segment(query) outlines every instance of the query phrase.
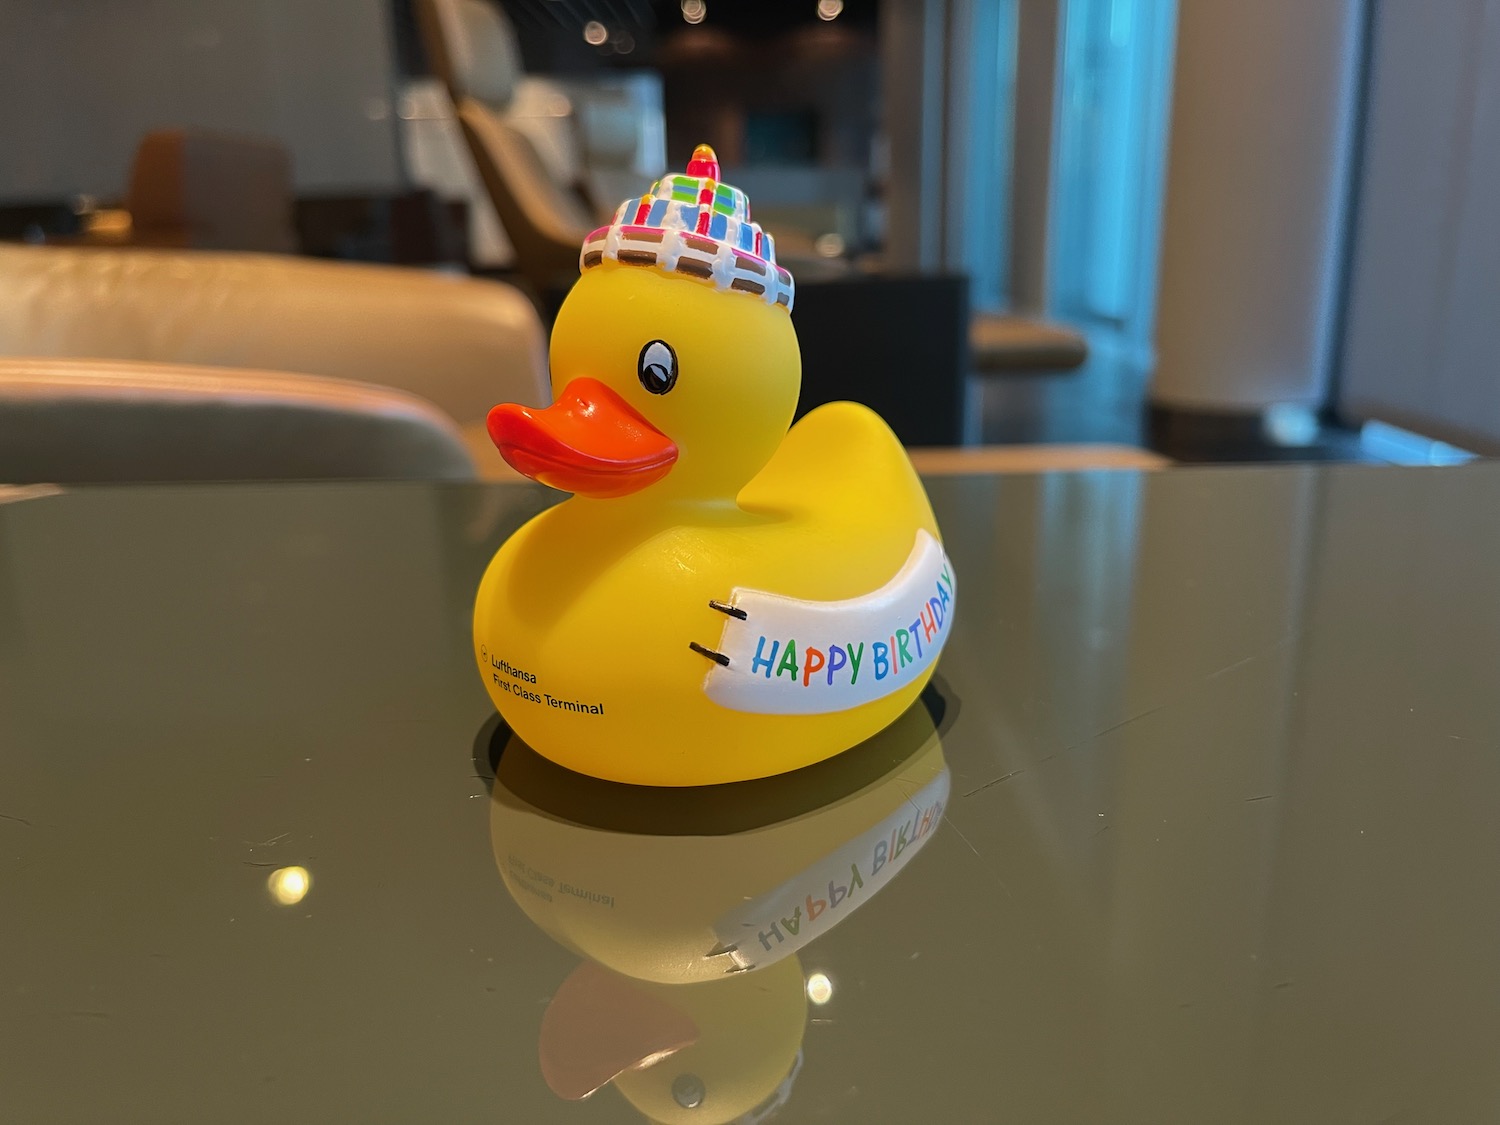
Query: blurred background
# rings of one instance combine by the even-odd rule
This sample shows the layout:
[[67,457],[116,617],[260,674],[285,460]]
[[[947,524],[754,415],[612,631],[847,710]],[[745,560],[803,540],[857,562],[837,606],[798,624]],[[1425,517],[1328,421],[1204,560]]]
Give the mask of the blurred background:
[[797,281],[795,318],[804,353],[804,408],[847,396],[875,405],[929,467],[1038,468],[1281,459],[1451,463],[1500,447],[1500,0],[627,0],[8,0],[0,15],[0,481],[504,473],[483,435],[484,410],[500,399],[546,400],[545,332],[576,273],[581,239],[705,141],[717,149],[726,181],[744,189]]

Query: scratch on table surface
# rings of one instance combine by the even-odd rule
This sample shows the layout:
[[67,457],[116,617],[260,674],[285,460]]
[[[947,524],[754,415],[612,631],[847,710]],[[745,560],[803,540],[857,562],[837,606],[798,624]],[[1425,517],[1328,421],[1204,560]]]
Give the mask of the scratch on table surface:
[[33,822],[23,817],[7,814],[0,813],[0,820],[6,820],[22,824],[28,827],[34,827]]
[[267,840],[257,843],[244,841],[245,845],[252,848],[273,846],[289,836],[292,832],[286,831]]
[[[913,783],[907,782],[903,794],[906,804],[912,809],[913,813],[919,816],[923,813],[924,807],[916,801],[916,797],[919,790]],[[746,896],[746,901],[749,901],[749,896]],[[905,778],[900,779],[905,782]]]
[[1276,795],[1272,794],[1266,794],[1258,796],[1245,799],[1245,803],[1252,803],[1271,799]]
[[1252,654],[1203,677],[1202,682],[1208,682],[1241,668],[1258,659],[1261,654]]
[[944,814],[943,821],[951,825],[954,831],[976,857],[982,858],[982,856],[957,825],[950,817]]
[[1173,705],[1173,701],[1168,701],[1117,723],[1093,734],[1078,742],[1065,747],[1065,751],[1071,751],[1157,713]]
[[1200,682],[1207,682],[1234,671],[1257,660],[1264,658],[1289,644],[1301,635],[1301,631],[1297,630],[1287,634],[1279,640],[1262,650],[1235,662],[1205,676]]
[[[1199,678],[1194,682],[1193,687],[1212,681],[1272,654],[1298,638],[1301,631],[1294,631],[1262,650],[1245,657]],[[1064,748],[1065,752],[1071,751],[1157,713],[1180,702],[1189,692],[1183,692],[1160,704],[1110,726]]]
[[1027,771],[1023,768],[1012,771],[991,781],[985,783],[961,795],[967,798],[991,787],[1002,783]]
[[[949,824],[954,832],[977,858],[983,859],[981,854],[953,820],[945,813],[942,818],[942,822]],[[1008,898],[1013,900],[1014,896],[1006,882],[988,865],[984,865],[984,870],[991,876]]]

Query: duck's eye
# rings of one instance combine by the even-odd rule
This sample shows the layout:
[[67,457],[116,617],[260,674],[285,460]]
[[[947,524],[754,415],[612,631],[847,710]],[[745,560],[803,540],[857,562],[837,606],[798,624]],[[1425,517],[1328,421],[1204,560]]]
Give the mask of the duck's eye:
[[638,376],[644,388],[650,393],[659,395],[668,393],[675,385],[678,375],[678,362],[674,350],[663,340],[654,340],[645,345],[641,350],[638,362]]

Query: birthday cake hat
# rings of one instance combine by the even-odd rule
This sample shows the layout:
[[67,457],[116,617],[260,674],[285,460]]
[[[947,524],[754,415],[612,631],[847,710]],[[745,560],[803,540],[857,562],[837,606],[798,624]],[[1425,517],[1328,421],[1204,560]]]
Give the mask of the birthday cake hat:
[[749,199],[744,192],[720,181],[720,166],[712,147],[699,144],[684,174],[671,174],[654,183],[646,195],[621,203],[611,224],[593,231],[583,244],[579,267],[585,272],[608,259],[621,264],[657,268],[695,278],[722,290],[755,296],[770,304],[792,308],[794,285],[790,273],[776,264],[773,239],[750,219]]

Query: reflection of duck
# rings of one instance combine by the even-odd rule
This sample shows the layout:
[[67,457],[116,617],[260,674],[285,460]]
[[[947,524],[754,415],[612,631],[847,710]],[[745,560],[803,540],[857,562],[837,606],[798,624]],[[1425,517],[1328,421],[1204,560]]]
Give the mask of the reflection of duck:
[[529,918],[558,942],[588,959],[556,992],[543,1019],[540,1050],[544,1077],[559,1096],[578,1099],[610,1083],[654,1122],[758,1121],[789,1095],[806,1022],[806,985],[797,951],[853,914],[921,849],[941,820],[950,781],[929,710],[917,705],[879,736],[844,755],[786,778],[697,791],[631,789],[562,771],[513,739],[499,759],[491,807],[491,835],[495,858],[508,890]]
[[554,1093],[569,1100],[581,1099],[609,1083],[650,1120],[665,1125],[740,1122],[753,1112],[760,1121],[771,1107],[786,1101],[800,1059],[807,1004],[801,966],[797,957],[787,957],[761,972],[742,974],[708,983],[671,986],[633,981],[586,961],[561,984],[543,1018],[538,1049],[543,1076]]
[[501,548],[481,583],[475,610],[475,646],[486,685],[508,724],[540,752],[571,769],[627,783],[688,786],[756,778],[805,766],[859,743],[899,716],[920,693],[947,635],[954,586],[930,505],[901,445],[875,413],[849,402],[820,407],[787,432],[799,394],[800,360],[790,314],[790,283],[739,191],[721,184],[712,150],[700,150],[687,176],[668,176],[585,243],[584,271],[557,317],[550,351],[557,402],[544,411],[503,404],[490,413],[490,432],[504,455],[519,471],[578,495],[532,520]]

